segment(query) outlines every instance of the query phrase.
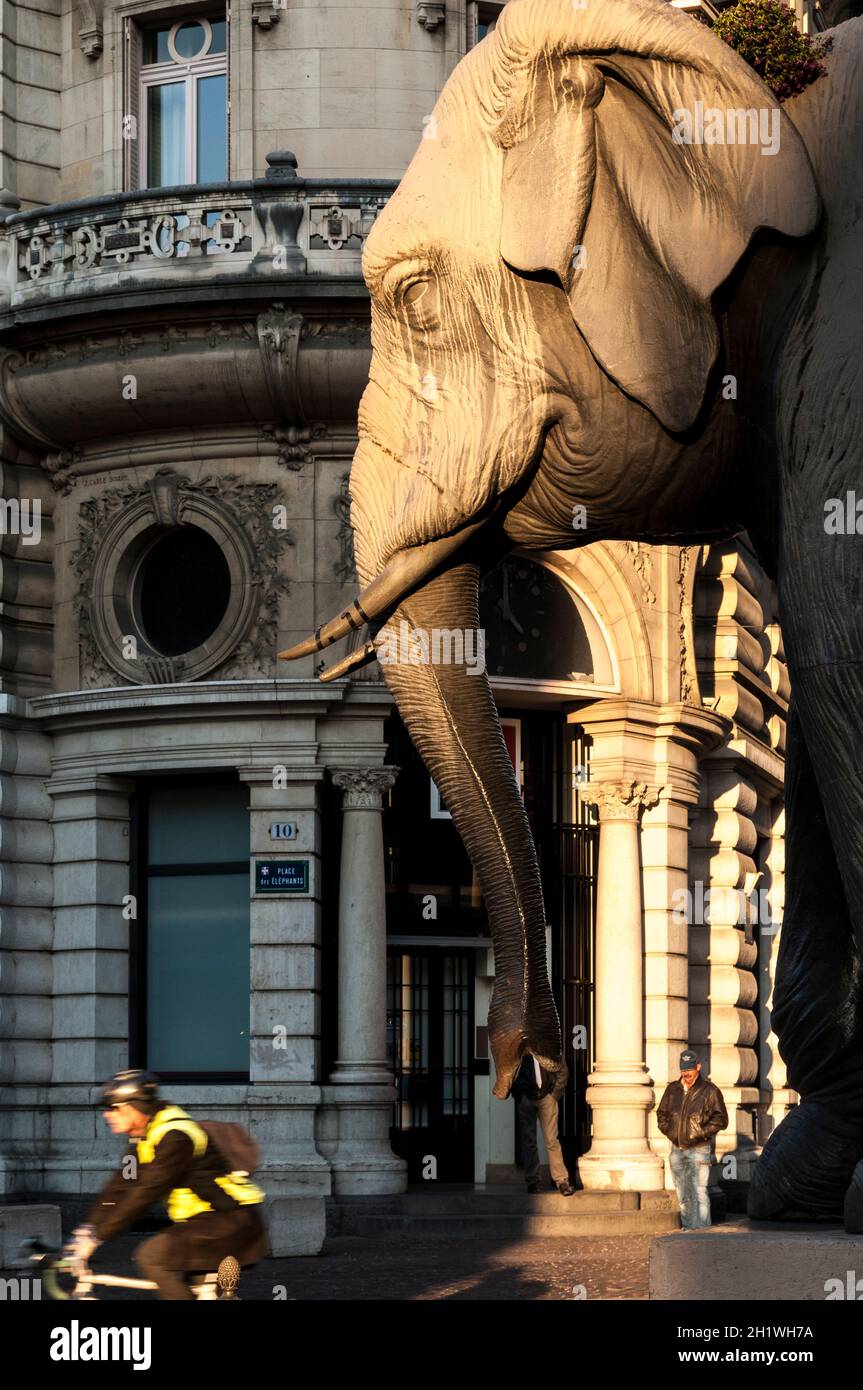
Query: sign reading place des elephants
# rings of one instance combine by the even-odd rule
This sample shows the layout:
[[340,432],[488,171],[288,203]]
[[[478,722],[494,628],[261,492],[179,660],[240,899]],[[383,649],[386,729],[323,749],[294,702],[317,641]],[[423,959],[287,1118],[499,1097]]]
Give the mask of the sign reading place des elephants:
[[308,894],[310,889],[310,867],[308,858],[301,859],[259,859],[255,861],[255,893],[293,894],[300,895]]

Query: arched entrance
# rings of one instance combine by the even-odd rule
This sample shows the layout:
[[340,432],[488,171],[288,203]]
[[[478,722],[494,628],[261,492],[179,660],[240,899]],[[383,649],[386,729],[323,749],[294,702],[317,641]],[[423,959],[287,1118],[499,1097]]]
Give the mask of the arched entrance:
[[[394,1151],[408,1160],[411,1180],[434,1176],[443,1181],[484,1181],[508,1145],[513,1159],[511,1134],[498,1146],[494,1131],[512,1117],[490,1101],[490,1065],[485,1021],[493,983],[493,966],[485,912],[473,869],[447,811],[395,713],[388,729],[390,760],[402,768],[383,819],[387,873],[388,978],[387,1043],[398,1089],[391,1138]],[[578,787],[587,777],[590,739],[566,715],[576,702],[616,688],[616,661],[595,610],[549,559],[513,555],[496,568],[481,585],[480,603],[487,667],[511,758],[522,789],[537,848],[547,907],[550,967],[572,1079],[561,1109],[561,1133],[570,1162],[589,1144],[589,1117],[584,1100],[590,1058],[596,829],[592,809],[579,802]]]

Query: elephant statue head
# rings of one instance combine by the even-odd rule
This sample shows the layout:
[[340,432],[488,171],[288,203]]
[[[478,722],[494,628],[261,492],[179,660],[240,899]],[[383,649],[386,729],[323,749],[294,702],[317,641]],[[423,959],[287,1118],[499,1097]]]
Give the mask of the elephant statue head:
[[[568,548],[603,537],[686,541],[733,533],[743,520],[740,500],[731,489],[742,425],[719,388],[724,347],[715,292],[728,289],[756,231],[774,242],[809,235],[820,219],[819,199],[807,151],[795,127],[748,65],[706,28],[661,0],[509,0],[494,31],[457,66],[438,101],[408,172],[367,238],[363,269],[372,299],[372,361],[350,481],[360,595],[351,606],[283,657],[304,657],[369,624],[370,641],[324,676],[329,679],[376,655],[403,621],[414,635],[477,629],[479,579],[509,548]],[[498,1097],[506,1096],[525,1052],[553,1071],[563,1065],[559,1023],[547,973],[543,898],[533,842],[486,676],[464,661],[387,661],[382,668],[405,724],[454,818],[480,879],[494,939],[496,978],[489,1022]],[[702,121],[709,110],[724,124],[706,139]],[[727,139],[726,118],[752,137]],[[585,526],[573,529],[574,510],[584,508]]]

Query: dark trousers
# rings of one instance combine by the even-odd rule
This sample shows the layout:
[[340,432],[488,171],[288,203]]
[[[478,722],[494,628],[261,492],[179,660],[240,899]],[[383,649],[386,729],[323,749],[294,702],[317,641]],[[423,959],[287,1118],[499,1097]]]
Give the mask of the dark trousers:
[[177,1223],[142,1243],[135,1252],[135,1261],[143,1277],[157,1284],[159,1299],[193,1301],[194,1297],[185,1276],[189,1272],[213,1272],[225,1257],[233,1255],[241,1265],[255,1263],[267,1254],[266,1234],[258,1206],[222,1212],[204,1213],[185,1222]]

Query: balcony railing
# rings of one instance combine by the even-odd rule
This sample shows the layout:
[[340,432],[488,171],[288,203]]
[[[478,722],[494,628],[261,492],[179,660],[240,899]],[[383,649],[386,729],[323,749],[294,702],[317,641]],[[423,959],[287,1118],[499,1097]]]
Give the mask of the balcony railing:
[[25,212],[0,213],[0,312],[71,304],[93,295],[125,293],[174,285],[198,284],[331,277],[360,278],[362,247],[380,211],[396,187],[396,181],[368,179],[305,179],[297,174],[295,158],[285,151],[269,155],[265,179],[142,190],[92,198]]

